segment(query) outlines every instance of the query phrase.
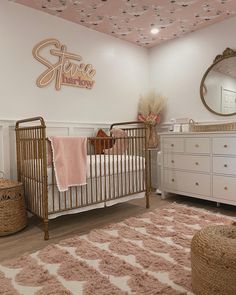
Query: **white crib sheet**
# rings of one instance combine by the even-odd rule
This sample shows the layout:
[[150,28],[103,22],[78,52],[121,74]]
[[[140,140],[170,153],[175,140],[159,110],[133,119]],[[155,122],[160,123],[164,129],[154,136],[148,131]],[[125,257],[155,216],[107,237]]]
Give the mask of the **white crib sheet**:
[[[91,158],[88,154],[87,159],[87,178],[91,178],[122,173],[132,172],[134,171],[143,170],[145,166],[145,158],[140,156],[122,155],[91,155]],[[47,169],[48,181],[48,185],[52,184],[52,167],[48,167]],[[90,158],[91,160],[92,165],[90,165]]]

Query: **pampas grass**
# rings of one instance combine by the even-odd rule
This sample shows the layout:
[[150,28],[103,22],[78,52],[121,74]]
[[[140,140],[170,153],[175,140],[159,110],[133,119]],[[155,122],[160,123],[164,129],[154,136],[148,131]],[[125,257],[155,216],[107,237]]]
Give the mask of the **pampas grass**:
[[144,116],[145,117],[149,115],[151,113],[156,114],[160,114],[160,113],[163,109],[165,106],[166,98],[163,96],[157,93],[153,90],[151,90],[145,95],[143,96],[142,94],[140,97],[138,108],[138,113]]

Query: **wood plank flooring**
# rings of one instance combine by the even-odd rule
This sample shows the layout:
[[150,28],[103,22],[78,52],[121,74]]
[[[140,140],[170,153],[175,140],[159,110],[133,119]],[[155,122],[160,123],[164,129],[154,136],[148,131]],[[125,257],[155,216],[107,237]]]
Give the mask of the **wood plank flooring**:
[[17,257],[25,253],[31,253],[40,249],[51,243],[56,243],[63,239],[70,237],[77,234],[81,235],[87,233],[93,229],[100,228],[110,223],[119,222],[129,217],[137,215],[144,212],[151,211],[157,208],[164,207],[168,204],[175,201],[179,203],[188,204],[193,206],[207,209],[214,212],[219,212],[236,218],[236,207],[233,206],[223,205],[217,209],[216,203],[180,196],[173,196],[163,200],[157,195],[153,195],[150,200],[151,208],[146,210],[145,205],[145,200],[143,199],[134,200],[126,203],[122,203],[108,208],[96,209],[91,211],[60,217],[54,220],[50,221],[49,225],[50,231],[50,241],[43,241],[43,234],[40,222],[37,218],[30,218],[27,228],[16,234],[10,236],[0,237],[0,262],[12,258]]

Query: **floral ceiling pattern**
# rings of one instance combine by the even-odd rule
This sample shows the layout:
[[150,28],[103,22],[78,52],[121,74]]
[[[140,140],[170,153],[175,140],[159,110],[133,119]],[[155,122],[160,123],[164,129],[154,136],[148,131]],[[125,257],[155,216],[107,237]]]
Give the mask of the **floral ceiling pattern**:
[[[236,15],[236,0],[139,0],[9,0],[11,1],[31,7],[65,19],[93,29],[134,43],[146,47],[152,47],[165,41],[180,37],[186,34]],[[161,31],[157,35],[153,35],[149,32],[153,27],[157,28]]]

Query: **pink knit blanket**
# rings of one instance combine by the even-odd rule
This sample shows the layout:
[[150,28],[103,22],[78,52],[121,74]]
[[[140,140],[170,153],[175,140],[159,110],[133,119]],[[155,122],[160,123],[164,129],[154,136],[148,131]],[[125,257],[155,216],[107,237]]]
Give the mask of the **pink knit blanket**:
[[51,143],[52,149],[52,158],[54,165],[56,180],[59,192],[67,191],[69,187],[74,186],[86,185],[87,156],[87,137],[57,136],[53,136],[48,138]]

